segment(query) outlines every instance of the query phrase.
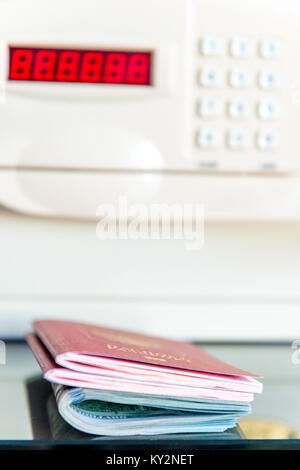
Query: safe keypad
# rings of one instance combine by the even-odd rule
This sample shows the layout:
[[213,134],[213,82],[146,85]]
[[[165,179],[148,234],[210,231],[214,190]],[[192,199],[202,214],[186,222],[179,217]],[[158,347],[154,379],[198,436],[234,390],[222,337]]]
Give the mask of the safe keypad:
[[[196,140],[198,148],[205,150],[220,148],[224,143],[229,150],[241,151],[253,146],[260,151],[270,151],[275,150],[278,144],[278,136],[272,128],[271,122],[279,118],[279,107],[276,97],[276,91],[279,86],[279,77],[275,67],[276,61],[279,57],[279,40],[275,38],[262,38],[259,42],[247,37],[235,37],[228,39],[216,36],[206,36],[200,39],[200,47],[198,53],[201,59],[201,65],[197,72],[197,87],[200,92],[196,110],[197,116],[197,131]],[[247,132],[239,127],[239,122],[243,123],[252,116],[257,122],[256,131]],[[213,122],[218,118],[225,118],[224,130]],[[257,58],[255,70],[247,64],[247,59]],[[253,95],[253,88],[260,92],[258,97],[254,101],[248,97]],[[230,58],[226,67],[222,66],[222,57]],[[225,91],[220,95],[214,96],[214,92],[220,90]],[[226,89],[236,94],[230,93],[226,100]]]

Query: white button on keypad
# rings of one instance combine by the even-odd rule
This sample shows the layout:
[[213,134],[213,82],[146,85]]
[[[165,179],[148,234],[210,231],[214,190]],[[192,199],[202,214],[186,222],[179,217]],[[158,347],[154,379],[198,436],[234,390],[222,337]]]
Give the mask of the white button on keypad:
[[221,72],[219,69],[211,67],[206,67],[200,70],[200,75],[199,80],[200,78],[200,84],[205,87],[215,87],[220,85],[222,80],[221,76]]
[[204,118],[215,118],[219,116],[220,114],[220,107],[219,103],[214,97],[206,96],[200,100],[198,108],[199,111],[199,115]]
[[270,38],[266,38],[261,41],[259,51],[260,49],[260,56],[265,59],[276,59],[279,53],[279,41],[275,39]]
[[257,113],[258,111],[258,117],[263,120],[272,120],[277,118],[279,113],[277,103],[273,100],[268,100],[267,99],[260,101],[258,104]]
[[267,131],[262,131],[258,132],[256,140],[257,146],[260,150],[272,150],[276,148],[277,144],[277,140],[276,136],[274,132],[270,130],[265,130]]
[[243,99],[241,98],[236,98],[232,100],[231,100],[228,105],[228,113],[231,118],[236,119],[242,119],[248,116],[249,114],[249,103]]
[[249,77],[247,71],[244,70],[239,68],[235,68],[229,72],[229,83],[232,87],[237,88],[241,88],[245,87],[249,85]]
[[230,53],[233,57],[238,58],[246,58],[250,56],[252,51],[252,42],[249,38],[243,37],[236,37],[231,40],[230,45]]
[[270,90],[276,88],[278,80],[276,75],[274,71],[270,70],[263,70],[265,71],[261,71],[258,75],[258,83],[261,88],[266,90]]
[[212,150],[217,148],[219,143],[219,138],[216,129],[204,127],[203,128],[199,130],[197,137],[197,142],[199,146],[203,149]]
[[225,46],[223,38],[222,38],[215,36],[207,36],[202,39],[200,48],[201,50],[202,55],[207,56],[216,56],[224,54],[225,50]]
[[227,138],[227,143],[229,148],[233,150],[241,150],[245,149],[248,145],[248,137],[244,131],[240,129],[233,129],[229,131]]

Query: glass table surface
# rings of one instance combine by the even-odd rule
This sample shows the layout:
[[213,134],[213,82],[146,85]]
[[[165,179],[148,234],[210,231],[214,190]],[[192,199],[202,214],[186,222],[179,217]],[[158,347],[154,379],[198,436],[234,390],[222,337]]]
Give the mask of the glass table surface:
[[295,352],[289,344],[205,344],[201,346],[214,355],[239,367],[263,375],[264,392],[254,398],[252,415],[239,421],[239,427],[221,434],[189,434],[160,436],[108,437],[96,437],[79,432],[67,424],[58,414],[51,386],[42,378],[40,369],[30,350],[25,342],[6,342],[6,363],[0,366],[0,448],[51,448],[59,446],[96,446],[104,450],[118,449],[123,450],[137,448],[146,449],[182,449],[221,448],[228,447],[232,449],[257,448],[261,449],[278,448],[300,449],[300,367],[292,359]]

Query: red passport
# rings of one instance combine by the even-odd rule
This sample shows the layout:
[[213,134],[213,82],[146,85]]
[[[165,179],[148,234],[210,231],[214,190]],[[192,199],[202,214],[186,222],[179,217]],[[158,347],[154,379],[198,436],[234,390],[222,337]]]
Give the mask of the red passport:
[[54,358],[71,352],[106,357],[179,368],[201,372],[207,372],[219,374],[257,376],[228,364],[216,358],[205,352],[197,346],[188,343],[113,329],[82,323],[52,320],[42,320],[34,322],[34,329],[37,335]]
[[214,357],[192,344],[87,324],[64,321],[43,320],[34,322],[35,334],[28,335],[28,341],[36,356],[46,377],[50,381],[67,385],[142,393],[156,393],[174,395],[242,401],[251,401],[255,392],[261,392],[262,384],[254,379],[255,375],[230,365]]

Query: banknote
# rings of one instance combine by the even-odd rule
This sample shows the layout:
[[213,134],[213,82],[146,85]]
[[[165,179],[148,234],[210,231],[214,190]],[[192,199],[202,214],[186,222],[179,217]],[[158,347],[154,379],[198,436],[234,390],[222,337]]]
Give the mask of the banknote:
[[[99,440],[103,443],[107,442],[111,442],[111,436],[99,435],[94,435],[81,432],[68,424],[61,416],[58,411],[57,403],[53,393],[47,400],[47,410],[51,434],[54,439],[59,440]],[[188,440],[189,444],[189,448],[196,442],[211,439],[217,440],[242,439],[242,435],[238,425],[223,432],[202,432],[189,434]],[[178,433],[172,434],[155,435],[155,442],[163,442],[165,444],[172,440],[176,439],[177,444],[181,441],[186,442],[187,437],[186,433]],[[140,435],[135,435],[130,437],[131,444],[139,446],[142,441],[143,450],[145,443],[144,436]],[[127,436],[114,436],[114,441],[121,443],[128,439]],[[152,440],[149,440],[149,444],[151,445]]]
[[[74,401],[96,400],[105,401],[113,403],[136,405],[159,408],[170,410],[180,410],[192,412],[199,412],[223,414],[239,413],[241,416],[251,412],[251,407],[250,403],[207,399],[196,399],[188,397],[175,397],[171,396],[123,392],[102,390],[95,389],[75,388],[69,387],[68,392]],[[66,387],[55,384],[56,392],[59,395]]]
[[[174,408],[158,407],[159,399],[163,402],[166,398],[154,396],[153,400],[154,406],[151,406],[151,397],[145,398],[142,405],[142,397],[130,396],[131,403],[128,403],[130,397],[118,395],[112,398],[107,396],[105,400],[104,394],[100,397],[102,391],[89,389],[71,388],[60,385],[54,385],[54,389],[59,413],[70,425],[83,432],[95,435],[120,436],[166,434],[223,432],[236,426],[237,420],[240,416],[247,413],[248,409],[233,409],[237,404],[232,403],[232,409],[227,408],[223,414],[216,410],[211,413],[208,402],[198,403],[195,411],[195,405],[192,401],[186,400],[187,410],[182,409],[182,403],[173,403]],[[136,403],[138,398],[141,403]]]

